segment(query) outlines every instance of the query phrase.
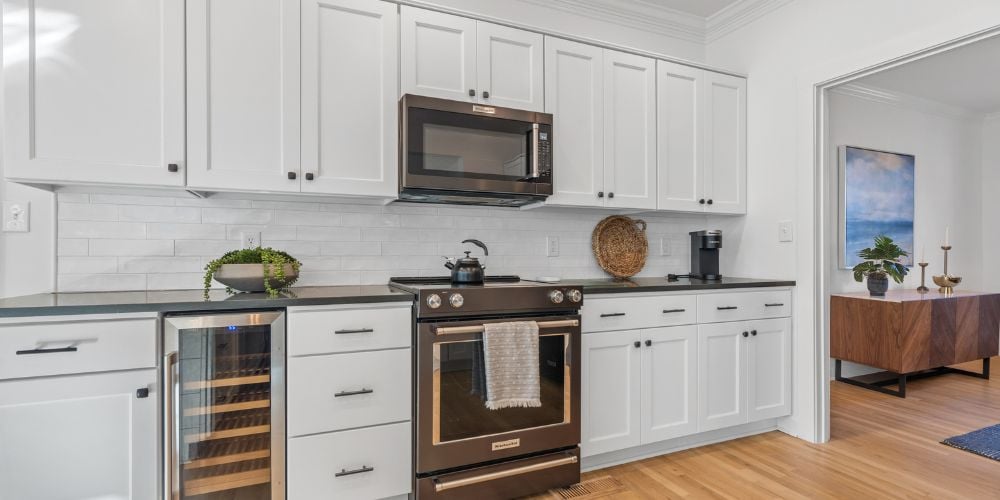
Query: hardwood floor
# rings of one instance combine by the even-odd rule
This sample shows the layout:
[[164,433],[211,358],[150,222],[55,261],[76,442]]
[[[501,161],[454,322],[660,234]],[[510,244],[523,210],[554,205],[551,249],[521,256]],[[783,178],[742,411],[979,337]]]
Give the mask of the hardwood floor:
[[[599,498],[616,499],[709,498],[849,498],[853,499],[924,498],[1000,499],[1000,462],[940,444],[939,440],[1000,422],[1000,375],[994,370],[990,381],[952,374],[909,382],[906,400],[832,381],[832,441],[816,446],[777,432],[773,432],[586,473],[583,480],[610,475],[625,483],[628,490]],[[957,366],[978,372],[980,362]],[[1000,367],[1000,358],[992,358],[993,367]]]

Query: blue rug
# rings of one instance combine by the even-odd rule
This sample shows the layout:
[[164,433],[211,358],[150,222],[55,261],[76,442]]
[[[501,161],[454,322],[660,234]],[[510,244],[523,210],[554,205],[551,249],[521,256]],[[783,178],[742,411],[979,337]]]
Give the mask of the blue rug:
[[949,438],[941,442],[953,447],[974,453],[991,459],[1000,461],[1000,424],[991,426],[962,435]]

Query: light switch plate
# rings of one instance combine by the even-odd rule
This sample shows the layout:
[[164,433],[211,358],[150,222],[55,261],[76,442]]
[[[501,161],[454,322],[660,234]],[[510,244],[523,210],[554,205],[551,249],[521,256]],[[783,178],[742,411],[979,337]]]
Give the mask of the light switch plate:
[[672,252],[670,241],[669,239],[664,237],[660,239],[660,256],[671,256]]
[[242,249],[246,249],[255,248],[261,246],[261,232],[240,232],[241,246]]
[[2,230],[5,232],[28,232],[30,229],[29,225],[30,217],[30,206],[29,202],[21,202],[9,201],[3,203],[3,221]]
[[559,237],[550,236],[546,238],[547,249],[546,250],[546,255],[549,257],[558,257],[560,253],[559,246]]
[[793,226],[791,221],[780,221],[778,225],[778,238],[779,242],[793,242]]

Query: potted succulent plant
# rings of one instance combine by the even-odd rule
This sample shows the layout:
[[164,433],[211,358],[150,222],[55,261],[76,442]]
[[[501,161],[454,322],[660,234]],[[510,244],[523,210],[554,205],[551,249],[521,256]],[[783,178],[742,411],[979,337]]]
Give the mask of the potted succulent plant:
[[904,264],[899,259],[909,254],[900,248],[890,237],[883,235],[874,237],[874,247],[866,248],[858,252],[858,256],[866,260],[853,267],[854,279],[860,283],[866,276],[868,290],[872,296],[884,296],[888,288],[888,277],[901,284],[908,271]]
[[267,291],[270,296],[276,296],[281,291],[294,284],[297,279],[301,262],[283,251],[267,248],[257,247],[231,251],[205,265],[204,285],[206,298],[213,279],[225,285],[227,293],[234,293],[234,290],[253,292]]

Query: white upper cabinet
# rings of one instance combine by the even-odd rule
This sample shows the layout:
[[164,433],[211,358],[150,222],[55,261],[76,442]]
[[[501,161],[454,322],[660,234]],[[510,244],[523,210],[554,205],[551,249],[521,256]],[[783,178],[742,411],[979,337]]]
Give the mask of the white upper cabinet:
[[747,367],[748,371],[748,404],[749,420],[753,421],[787,415],[791,413],[791,369],[790,365],[791,331],[791,318],[779,318],[766,320],[751,321],[748,325],[751,335],[748,345]]
[[622,208],[656,209],[656,88],[655,61],[649,58],[614,51],[606,50],[604,55],[605,77],[604,87],[605,131],[605,188],[607,199],[606,206]]
[[406,6],[401,6],[402,94],[413,94],[536,111],[543,111],[543,35],[452,15]]
[[483,22],[477,22],[477,47],[478,89],[483,102],[499,106],[537,111],[543,111],[544,91],[543,78],[543,36],[535,33]]
[[299,132],[300,0],[212,0],[187,4],[187,106],[188,186],[194,189],[299,191],[300,136]]
[[658,115],[657,146],[658,183],[657,192],[657,208],[662,210],[701,211],[704,202],[703,153],[700,112],[704,107],[702,86],[704,82],[703,70],[664,61],[657,61],[657,111]]
[[[395,197],[397,193],[398,163],[398,72],[399,22],[396,5],[387,2],[364,0],[303,0],[302,17],[302,192],[359,196]],[[446,44],[429,32],[425,32],[443,51]]]
[[172,186],[184,186],[184,0],[87,0],[51,0],[45,1],[11,0],[4,2],[5,175],[14,180]]
[[707,108],[705,115],[705,156],[706,196],[711,202],[708,206],[707,212],[726,214],[746,214],[746,80],[742,78],[709,72],[705,72]]
[[554,191],[547,201],[552,204],[590,206],[603,204],[603,199],[598,198],[598,192],[603,191],[604,177],[604,97],[603,86],[604,80],[603,49],[593,46],[550,37],[545,37],[545,112],[553,115],[553,162],[558,166],[554,175]]

